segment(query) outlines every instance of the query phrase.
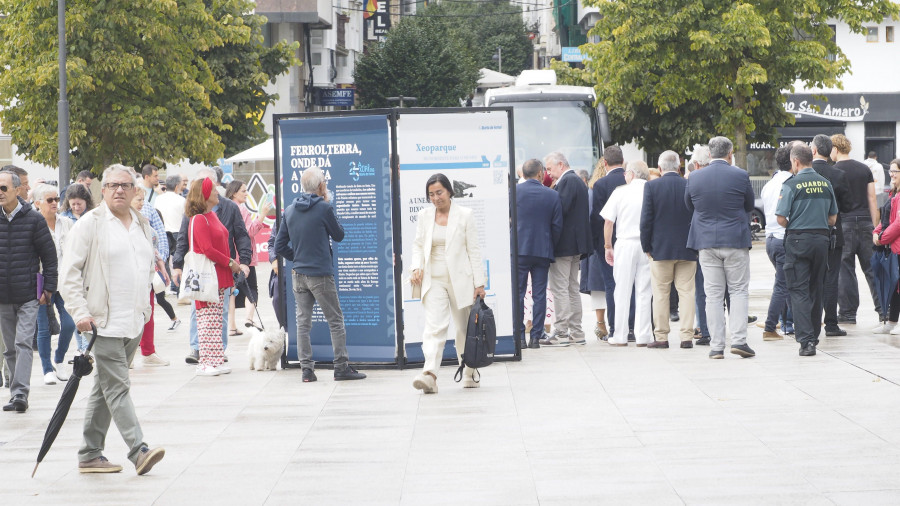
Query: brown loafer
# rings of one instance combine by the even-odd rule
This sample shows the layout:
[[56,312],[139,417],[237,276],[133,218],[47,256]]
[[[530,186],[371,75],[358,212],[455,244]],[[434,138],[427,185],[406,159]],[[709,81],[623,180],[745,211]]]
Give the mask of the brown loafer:
[[655,341],[648,344],[647,345],[648,348],[659,348],[668,349],[669,345],[668,341]]
[[681,342],[680,347],[681,348],[685,349],[689,349],[693,348],[693,344],[692,340],[686,340]]

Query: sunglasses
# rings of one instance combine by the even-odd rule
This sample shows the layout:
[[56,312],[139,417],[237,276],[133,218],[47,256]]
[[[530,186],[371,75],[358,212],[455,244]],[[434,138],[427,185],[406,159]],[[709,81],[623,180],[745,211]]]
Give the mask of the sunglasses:
[[0,185],[0,192],[6,193],[9,189],[9,187],[5,185]]
[[44,198],[45,202],[49,204],[61,202],[59,201],[62,200],[58,197],[54,197],[50,198]]
[[107,183],[103,186],[110,189],[114,191],[120,188],[126,191],[130,190],[134,187],[134,183]]

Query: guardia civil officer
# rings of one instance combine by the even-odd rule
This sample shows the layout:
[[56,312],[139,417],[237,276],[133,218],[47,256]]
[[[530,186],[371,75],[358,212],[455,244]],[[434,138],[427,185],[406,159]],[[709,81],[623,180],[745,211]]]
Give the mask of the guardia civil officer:
[[830,244],[830,229],[837,219],[838,209],[831,183],[812,169],[812,151],[808,146],[795,142],[790,151],[791,171],[794,175],[784,182],[776,213],[778,223],[786,229],[784,242],[785,252],[784,272],[792,304],[796,340],[800,343],[799,356],[812,356],[816,354],[816,347],[821,329],[824,281]]

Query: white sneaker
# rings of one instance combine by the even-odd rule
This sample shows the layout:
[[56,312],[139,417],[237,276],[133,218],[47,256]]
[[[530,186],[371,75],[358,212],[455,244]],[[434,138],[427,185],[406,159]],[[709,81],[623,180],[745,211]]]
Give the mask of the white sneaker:
[[900,335],[900,325],[896,325],[889,331],[890,335]]
[[155,353],[148,356],[144,356],[142,362],[144,366],[152,367],[161,366],[166,366],[170,365],[170,362],[165,360],[160,357]]
[[213,368],[218,371],[219,371],[220,374],[227,374],[231,373],[231,369],[228,365],[223,363],[222,365]]
[[47,385],[54,385],[57,383],[56,376],[54,372],[50,372],[44,375],[44,383]]
[[54,363],[55,370],[55,374],[58,380],[64,382],[68,380],[70,375],[67,364],[63,362],[64,363]]
[[196,376],[217,376],[221,374],[221,371],[220,371],[214,367],[210,366],[203,365],[199,365],[196,370]]
[[887,322],[871,331],[875,334],[891,334],[893,329],[897,326],[897,322]]
[[438,389],[435,377],[429,374],[422,373],[416,376],[413,382],[414,388],[421,390],[426,394],[437,393]]

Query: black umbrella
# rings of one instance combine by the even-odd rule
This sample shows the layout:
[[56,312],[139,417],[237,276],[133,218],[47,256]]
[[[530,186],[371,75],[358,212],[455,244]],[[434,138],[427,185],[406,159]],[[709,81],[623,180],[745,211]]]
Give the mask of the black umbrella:
[[897,256],[891,252],[890,248],[876,248],[871,261],[871,265],[875,288],[880,300],[882,310],[881,321],[887,321],[892,295],[897,288],[898,280],[900,280],[900,266],[898,266]]
[[265,331],[264,325],[258,311],[258,305],[256,300],[255,300],[246,277],[243,272],[239,272],[234,275],[235,283],[239,290],[243,291],[243,292],[250,303],[254,305],[255,312],[260,321],[260,327]]
[[52,416],[43,440],[32,475],[33,478],[38,466],[46,455],[56,438],[66,418],[75,397],[81,378],[90,374],[93,369],[93,358],[89,355],[97,336],[97,328],[91,323],[92,337],[83,355],[76,355],[71,363],[73,364],[73,372],[65,387],[61,398]]

